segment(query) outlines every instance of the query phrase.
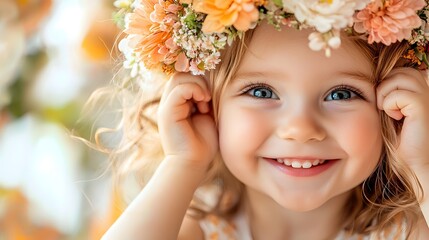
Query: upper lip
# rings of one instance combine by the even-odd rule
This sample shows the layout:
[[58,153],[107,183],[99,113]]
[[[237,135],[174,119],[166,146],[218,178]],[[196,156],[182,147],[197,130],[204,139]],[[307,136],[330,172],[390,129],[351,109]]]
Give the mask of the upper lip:
[[311,161],[318,160],[336,160],[339,158],[328,158],[324,157],[306,156],[289,156],[287,157],[268,157],[266,158],[275,159],[279,159],[293,161],[293,160],[298,161],[303,161],[307,160]]

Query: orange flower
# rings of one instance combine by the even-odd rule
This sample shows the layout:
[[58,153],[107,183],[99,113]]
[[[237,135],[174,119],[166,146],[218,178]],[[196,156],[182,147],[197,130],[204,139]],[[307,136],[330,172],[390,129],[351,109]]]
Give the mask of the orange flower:
[[354,29],[360,33],[369,33],[368,40],[370,44],[374,42],[381,42],[386,45],[399,41],[410,38],[412,30],[413,29],[421,26],[421,20],[416,11],[422,9],[426,4],[425,0],[388,0],[382,1],[378,0],[368,4],[366,8],[359,12],[355,16],[355,22]]
[[173,26],[177,19],[177,12],[182,7],[174,3],[173,0],[164,1],[154,0],[148,0],[146,1],[141,1],[142,6],[138,8],[130,15],[129,24],[125,32],[131,35],[135,35],[138,42],[136,46],[135,52],[138,53],[145,65],[149,70],[168,60],[171,62],[177,59],[178,54],[177,47],[173,43],[172,38]]
[[245,31],[249,29],[255,23],[256,23],[259,17],[259,13],[255,5],[255,0],[194,0],[194,7],[195,11],[200,12],[207,14],[207,16],[203,24],[202,30],[206,33],[218,32],[220,33],[224,31],[226,27],[233,26],[240,31]]

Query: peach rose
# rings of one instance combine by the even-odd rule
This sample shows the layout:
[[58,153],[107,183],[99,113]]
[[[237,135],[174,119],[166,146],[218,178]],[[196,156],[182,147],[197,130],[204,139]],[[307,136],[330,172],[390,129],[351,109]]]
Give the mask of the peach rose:
[[411,33],[414,28],[420,27],[422,23],[420,18],[416,12],[426,6],[425,0],[387,0],[383,1],[378,0],[368,4],[366,8],[356,14],[355,15],[355,23],[354,28],[357,33],[369,33],[368,40],[370,44],[374,42],[381,42],[386,45],[389,45],[397,41],[402,41],[403,39],[407,39],[411,37]]

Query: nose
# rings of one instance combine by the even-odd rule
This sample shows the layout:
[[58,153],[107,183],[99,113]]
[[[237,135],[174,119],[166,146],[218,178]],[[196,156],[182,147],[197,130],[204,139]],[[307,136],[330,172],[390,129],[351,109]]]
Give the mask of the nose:
[[318,119],[309,112],[302,112],[295,114],[288,114],[281,120],[283,120],[279,125],[277,132],[278,137],[283,139],[290,140],[294,140],[303,143],[310,141],[321,141],[326,138],[326,132],[320,122],[320,119]]

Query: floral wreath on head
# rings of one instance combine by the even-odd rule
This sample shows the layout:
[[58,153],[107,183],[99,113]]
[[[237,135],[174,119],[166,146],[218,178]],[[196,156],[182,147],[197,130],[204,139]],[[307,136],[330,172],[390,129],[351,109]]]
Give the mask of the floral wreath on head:
[[161,70],[166,73],[179,72],[190,72],[195,75],[202,75],[207,70],[213,70],[220,61],[220,51],[237,39],[242,37],[244,32],[255,27],[260,21],[265,20],[280,31],[282,25],[302,29],[308,28],[315,30],[309,36],[309,47],[314,51],[324,50],[327,57],[331,56],[331,49],[337,49],[341,44],[340,31],[357,32],[370,43],[380,43],[387,45],[403,40],[408,41],[409,49],[403,57],[412,63],[416,68],[425,69],[429,64],[427,59],[429,42],[429,4],[427,0],[116,0],[114,4],[119,9],[115,17],[122,26],[126,35],[119,43],[119,49],[125,55],[124,67],[131,70],[131,77],[138,77],[145,69],[154,70]]

